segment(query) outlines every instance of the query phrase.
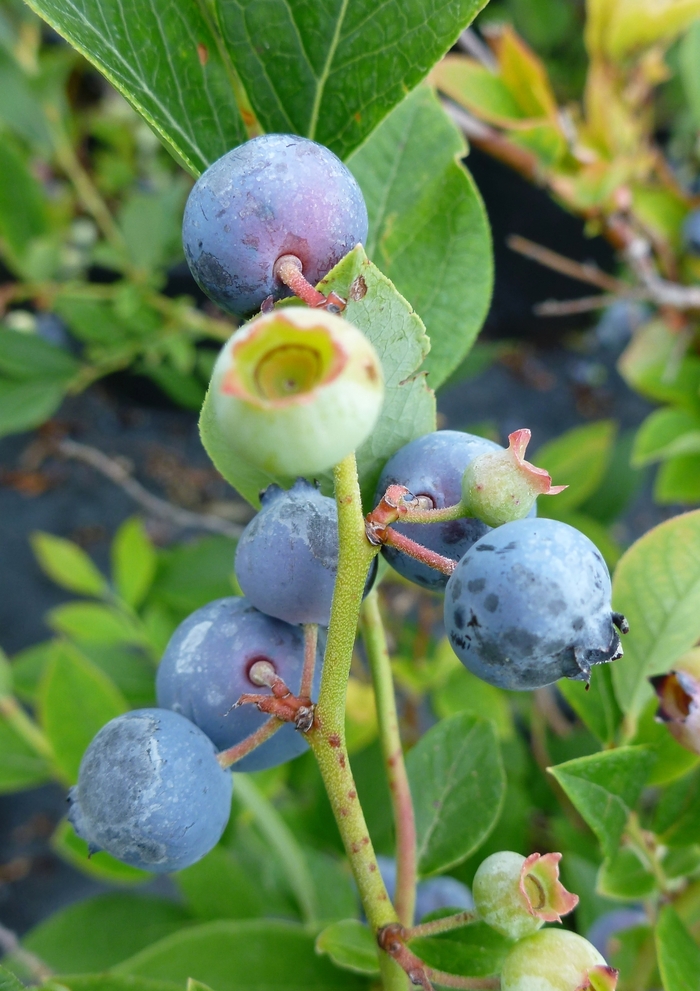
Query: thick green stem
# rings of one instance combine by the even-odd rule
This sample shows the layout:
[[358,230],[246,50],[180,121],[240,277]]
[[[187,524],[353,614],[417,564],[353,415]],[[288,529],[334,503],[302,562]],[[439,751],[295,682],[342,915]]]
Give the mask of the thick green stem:
[[[397,919],[380,873],[351,770],[345,739],[345,707],[347,686],[365,580],[372,558],[377,551],[366,538],[355,458],[353,453],[334,468],[335,490],[338,512],[339,544],[338,575],[334,591],[315,726],[308,734],[308,739],[316,757],[358,888],[366,916],[374,932]],[[387,958],[381,961],[385,991],[406,991],[406,976]]]
[[415,907],[417,867],[416,858],[416,833],[414,811],[402,748],[390,660],[380,611],[377,590],[368,595],[363,605],[361,625],[363,637],[373,680],[378,718],[380,738],[392,803],[396,834],[397,878],[395,904],[400,922],[407,927],[412,926]]

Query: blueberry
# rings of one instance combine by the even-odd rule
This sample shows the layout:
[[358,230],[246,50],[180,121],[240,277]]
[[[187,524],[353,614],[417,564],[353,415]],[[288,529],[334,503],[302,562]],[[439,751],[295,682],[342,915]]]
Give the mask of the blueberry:
[[[466,886],[454,878],[447,876],[442,876],[429,879],[417,885],[414,918],[416,923],[429,914],[441,909],[470,910],[474,907],[472,895]],[[394,901],[396,885],[396,864],[393,858],[381,855],[376,859],[391,901]]]
[[[238,581],[246,597],[260,611],[291,624],[313,623],[328,626],[338,562],[338,520],[336,500],[322,495],[315,486],[300,477],[287,492],[273,484],[261,496],[262,508],[244,530],[236,549],[235,568]],[[375,557],[368,581],[368,591],[376,573],[377,561]]]
[[630,929],[650,924],[648,917],[641,904],[637,907],[627,907],[613,910],[598,917],[589,929],[586,935],[587,940],[602,954],[607,957],[610,955],[610,944],[615,936]]
[[158,873],[180,870],[198,861],[216,845],[229,819],[233,776],[218,765],[213,744],[200,729],[177,713],[160,709],[150,708],[131,711],[112,720],[101,729],[90,744],[81,761],[78,783],[70,792],[70,819],[78,835],[88,842],[91,851],[104,850],[131,866]]
[[543,686],[565,677],[588,681],[592,665],[621,656],[620,640],[612,622],[625,623],[610,609],[611,585],[608,570],[597,548],[587,537],[569,525],[552,519],[524,519],[496,528],[476,542],[459,563],[447,585],[445,597],[445,627],[456,654],[470,671],[489,683],[503,688],[525,690]]
[[546,928],[515,943],[503,962],[500,983],[501,991],[580,991],[593,988],[615,990],[617,973],[607,966],[605,959],[588,941],[571,931]]
[[[180,713],[192,721],[222,750],[237,744],[269,718],[250,704],[229,711],[243,692],[271,694],[268,688],[258,686],[249,679],[248,673],[255,661],[268,660],[292,692],[299,692],[304,658],[304,641],[301,627],[293,626],[259,612],[245,598],[231,597],[214,601],[196,611],[180,624],[169,642],[157,673],[156,686],[158,705]],[[304,736],[289,723],[235,765],[237,771],[251,771],[272,767],[296,757],[308,747]],[[317,698],[325,637],[320,634],[313,695]]]
[[694,255],[700,255],[700,210],[696,209],[688,214],[683,222],[682,233],[683,240],[687,253]]
[[[417,439],[404,446],[387,462],[380,477],[375,498],[375,506],[390,484],[404,485],[414,496],[428,496],[436,509],[459,503],[462,493],[461,486],[464,469],[478,455],[504,449],[492,441],[463,432],[444,430],[432,433]],[[392,528],[434,551],[458,562],[472,544],[491,529],[473,517],[449,522],[426,524],[395,524]],[[406,578],[428,589],[443,590],[448,577],[391,547],[383,547],[383,554],[394,569]]]
[[282,298],[291,294],[273,273],[274,264],[281,255],[292,254],[301,259],[303,276],[314,286],[355,245],[366,240],[369,219],[361,190],[349,170],[330,150],[306,138],[282,134],[269,134],[253,139],[225,154],[205,171],[194,186],[187,201],[183,223],[183,248],[192,273],[202,290],[224,309],[243,315],[256,312],[267,297]]
[[620,300],[606,308],[595,328],[595,334],[598,341],[602,346],[620,351],[627,343],[634,332],[650,318],[651,312],[647,305],[627,300]]

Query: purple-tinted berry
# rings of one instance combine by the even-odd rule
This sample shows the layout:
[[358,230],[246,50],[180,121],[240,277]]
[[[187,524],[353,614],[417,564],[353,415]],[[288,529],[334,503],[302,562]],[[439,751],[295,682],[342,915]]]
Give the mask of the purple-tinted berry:
[[214,745],[201,730],[176,712],[151,708],[131,711],[112,720],[101,729],[90,744],[81,761],[78,783],[70,792],[70,819],[78,835],[87,842],[92,852],[104,849],[118,859],[135,867],[158,873],[180,870],[198,861],[215,846],[223,832],[230,815],[232,776],[217,763]]
[[[448,908],[462,911],[471,910],[475,907],[472,896],[468,888],[456,879],[448,876],[439,876],[417,884],[414,922],[418,923],[424,917],[439,910]],[[397,871],[395,859],[379,854],[377,860],[380,872],[390,898],[393,902],[395,895]]]
[[700,255],[700,210],[696,209],[689,213],[684,220],[682,231],[683,240],[686,250],[693,255]]
[[[402,447],[385,465],[378,484],[375,499],[376,505],[390,484],[404,485],[414,496],[428,496],[436,509],[458,504],[462,496],[462,476],[467,466],[477,455],[504,449],[490,440],[459,431],[443,430],[419,438]],[[489,531],[490,527],[475,518],[464,518],[449,522],[425,524],[394,524],[392,528],[433,551],[457,561],[462,557],[473,543]],[[447,576],[391,547],[383,547],[383,554],[394,569],[406,578],[428,589],[443,590],[447,583]]]
[[565,677],[588,681],[592,665],[614,659],[622,653],[610,603],[611,587],[609,572],[599,551],[585,535],[567,524],[551,519],[524,519],[498,527],[476,542],[458,564],[447,585],[445,596],[445,627],[456,655],[473,674],[494,685],[508,689],[531,690]]
[[253,139],[227,153],[206,170],[194,186],[187,201],[183,223],[183,243],[188,264],[200,288],[224,309],[243,315],[256,312],[267,297],[282,298],[291,294],[275,276],[273,270],[278,257],[290,253],[301,259],[303,276],[315,286],[342,257],[367,236],[368,216],[362,193],[350,171],[330,150],[304,137],[282,134],[268,134]]
[[[180,624],[169,642],[157,673],[156,686],[158,705],[181,713],[201,729],[221,751],[240,742],[264,723],[269,717],[250,704],[231,709],[243,693],[271,694],[270,689],[256,684],[247,676],[255,661],[268,660],[292,692],[299,693],[304,656],[303,630],[264,614],[256,609],[245,598],[231,597],[214,601],[196,611]],[[296,757],[308,747],[304,735],[288,723],[234,766],[237,771],[252,771],[272,767]],[[320,634],[313,695],[317,698],[325,637]]]
[[[235,562],[236,577],[247,599],[260,611],[291,624],[313,623],[328,626],[338,562],[338,518],[335,500],[322,495],[315,486],[301,478],[287,491],[273,484],[262,495],[262,508],[245,529],[237,546]],[[368,580],[367,591],[371,586],[378,565],[375,557]]]
[[610,942],[617,934],[633,928],[649,924],[649,918],[641,906],[637,908],[630,907],[618,909],[608,912],[597,918],[586,934],[586,939],[606,958],[610,958]]

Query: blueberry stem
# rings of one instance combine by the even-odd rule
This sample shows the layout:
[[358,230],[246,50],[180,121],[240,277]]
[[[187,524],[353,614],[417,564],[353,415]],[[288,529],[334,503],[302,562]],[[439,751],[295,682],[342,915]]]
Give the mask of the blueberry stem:
[[[375,932],[392,923],[397,923],[397,918],[380,873],[350,766],[345,737],[345,709],[347,686],[366,576],[377,549],[366,539],[356,462],[353,452],[333,468],[338,516],[339,557],[315,724],[307,736],[316,758],[356,882],[367,919]],[[385,991],[406,991],[406,977],[388,956],[380,953],[380,965]]]
[[450,558],[445,557],[421,545],[390,527],[386,527],[380,536],[380,542],[392,546],[424,564],[450,577],[456,568],[457,562]]
[[312,286],[303,275],[301,260],[296,255],[289,254],[280,256],[275,263],[273,270],[273,275],[286,285],[295,295],[312,308],[332,308],[336,312],[341,312],[345,307],[345,301],[333,292],[326,297]]
[[426,524],[440,522],[445,522],[464,518],[470,515],[468,508],[464,502],[460,501],[456,505],[439,508],[421,508],[420,506],[412,507],[410,503],[402,505],[399,512],[399,518],[401,522]]
[[389,655],[377,591],[373,590],[364,601],[361,616],[361,630],[373,680],[379,727],[379,733],[391,798],[396,834],[396,852],[397,874],[395,905],[399,919],[404,926],[412,925],[415,908],[417,868],[416,832],[414,812],[400,735],[398,715]]
[[478,914],[472,911],[464,911],[457,914],[437,919],[410,927],[406,927],[405,932],[405,937],[407,940],[435,935],[446,932],[472,924],[478,921]]
[[318,624],[304,624],[304,661],[300,686],[299,695],[303,697],[311,697],[315,669],[318,638]]
[[217,754],[217,760],[223,768],[228,768],[246,756],[277,732],[285,722],[272,716],[254,732],[237,744]]

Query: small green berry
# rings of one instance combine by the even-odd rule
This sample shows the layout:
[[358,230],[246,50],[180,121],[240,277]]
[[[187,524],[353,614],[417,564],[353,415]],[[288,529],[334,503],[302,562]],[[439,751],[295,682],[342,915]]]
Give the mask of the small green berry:
[[592,944],[579,935],[566,930],[545,929],[516,943],[506,957],[500,975],[501,991],[590,991],[615,991],[618,972],[607,965],[605,960]]
[[383,403],[384,385],[380,360],[370,341],[356,327],[330,312],[308,308],[288,307],[259,316],[237,331],[224,346],[214,368],[210,389],[215,417],[225,441],[250,463],[276,477],[314,476],[331,468],[363,443],[374,427]]
[[509,449],[485,453],[474,458],[467,467],[462,478],[462,498],[470,514],[492,527],[525,518],[529,514],[538,495],[556,495],[568,486],[551,486],[551,478],[548,473],[524,460],[524,455],[532,433],[525,428],[509,434]]
[[561,915],[571,912],[578,902],[578,897],[568,892],[559,880],[559,862],[562,854],[552,853],[541,856],[535,853],[526,858],[514,852],[502,851],[487,858],[478,868],[473,881],[473,895],[476,910],[485,923],[508,938],[517,940],[534,933],[546,922],[561,922]]

